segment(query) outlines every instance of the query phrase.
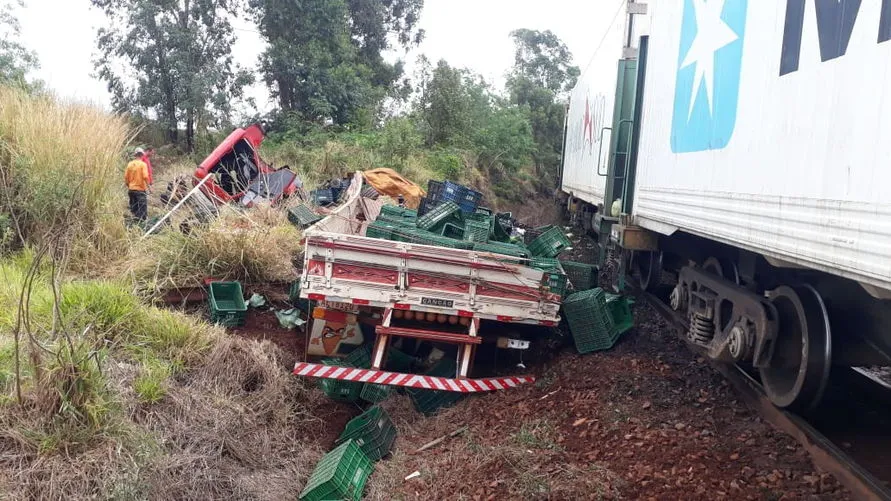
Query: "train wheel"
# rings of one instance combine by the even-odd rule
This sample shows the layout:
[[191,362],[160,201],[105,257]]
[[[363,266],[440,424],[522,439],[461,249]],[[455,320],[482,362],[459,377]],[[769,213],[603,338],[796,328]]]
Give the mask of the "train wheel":
[[633,258],[634,266],[638,274],[641,289],[652,293],[657,287],[663,283],[662,277],[663,265],[663,252],[655,251],[653,252],[643,252],[635,253]]
[[721,277],[731,281],[739,285],[740,283],[739,273],[736,264],[729,260],[720,260],[715,257],[709,257],[702,265],[703,269]]
[[819,403],[828,382],[832,356],[831,333],[826,307],[819,293],[809,285],[795,287],[781,286],[772,293],[770,299],[778,313],[779,330],[769,367],[760,369],[762,381],[766,392],[773,403],[779,407],[802,411],[811,409]]

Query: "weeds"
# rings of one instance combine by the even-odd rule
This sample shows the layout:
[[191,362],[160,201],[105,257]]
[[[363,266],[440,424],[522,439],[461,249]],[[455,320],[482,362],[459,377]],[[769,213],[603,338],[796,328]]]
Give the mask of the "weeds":
[[112,117],[97,108],[57,101],[51,97],[31,95],[19,90],[0,87],[0,199],[12,230],[19,248],[29,242],[36,244],[58,237],[58,233],[84,236],[96,253],[88,253],[94,258],[115,243],[111,241],[123,235],[123,191],[121,186],[122,150],[132,134],[124,119]]

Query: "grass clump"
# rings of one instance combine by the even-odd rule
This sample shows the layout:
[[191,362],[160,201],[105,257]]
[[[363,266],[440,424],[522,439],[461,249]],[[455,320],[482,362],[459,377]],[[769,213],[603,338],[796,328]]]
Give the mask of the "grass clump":
[[141,292],[155,296],[174,289],[203,286],[205,278],[251,282],[282,282],[296,279],[297,273],[293,263],[301,251],[301,232],[287,222],[285,213],[271,208],[261,208],[245,213],[226,211],[209,224],[193,228],[189,234],[171,229],[138,242],[121,270],[111,270],[115,275],[130,274]]
[[58,101],[51,96],[33,95],[18,89],[0,87],[0,198],[3,208],[0,212],[6,220],[4,233],[12,232],[18,248],[28,243],[37,244],[61,232],[89,242],[90,256],[97,257],[119,243],[115,241],[123,235],[124,190],[122,184],[123,157],[122,152],[132,133],[124,119],[112,116],[95,107]]

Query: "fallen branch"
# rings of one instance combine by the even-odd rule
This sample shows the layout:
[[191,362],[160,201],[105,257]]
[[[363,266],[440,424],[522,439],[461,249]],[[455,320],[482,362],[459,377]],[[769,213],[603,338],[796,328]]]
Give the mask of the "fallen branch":
[[463,426],[450,433],[425,444],[413,452],[413,454],[417,454],[431,448],[436,446],[448,439],[454,437],[467,431],[468,427],[467,426]]

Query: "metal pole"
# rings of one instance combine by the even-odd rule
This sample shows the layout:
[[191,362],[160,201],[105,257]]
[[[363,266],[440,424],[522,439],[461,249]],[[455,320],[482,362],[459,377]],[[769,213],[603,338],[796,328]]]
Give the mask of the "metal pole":
[[143,239],[152,233],[159,227],[194,194],[211,178],[214,177],[210,174],[208,174],[179,202],[166,214],[151,228],[140,238]]

